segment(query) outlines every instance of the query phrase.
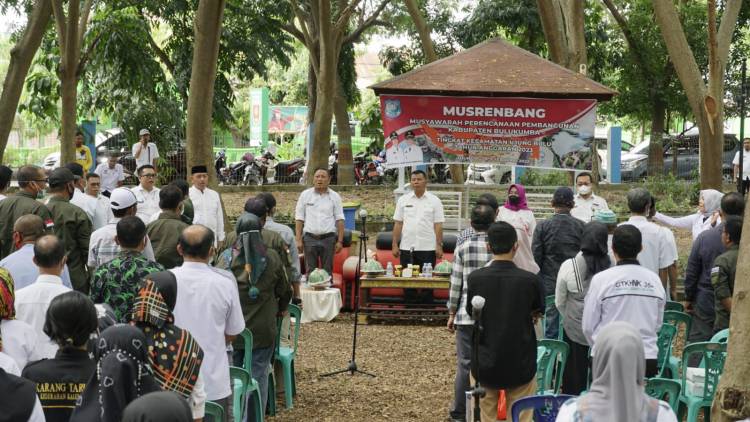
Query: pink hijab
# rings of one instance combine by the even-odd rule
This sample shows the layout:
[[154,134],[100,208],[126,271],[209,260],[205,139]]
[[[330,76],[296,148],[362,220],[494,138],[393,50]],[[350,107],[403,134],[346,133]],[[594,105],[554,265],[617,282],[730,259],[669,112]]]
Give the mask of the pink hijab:
[[525,188],[520,184],[511,184],[508,190],[508,194],[512,188],[516,187],[519,197],[519,201],[518,205],[512,205],[507,198],[503,206],[506,208],[513,211],[525,210],[529,210],[527,203]]

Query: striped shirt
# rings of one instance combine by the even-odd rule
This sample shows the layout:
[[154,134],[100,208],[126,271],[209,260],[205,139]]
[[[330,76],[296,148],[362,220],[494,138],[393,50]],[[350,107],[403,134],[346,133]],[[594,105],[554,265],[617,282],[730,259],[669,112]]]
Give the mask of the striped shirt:
[[491,252],[487,250],[487,234],[484,232],[478,232],[467,238],[455,251],[451,277],[450,292],[448,306],[450,312],[455,314],[454,324],[459,325],[471,325],[473,321],[466,311],[467,289],[469,275],[475,270],[483,267],[492,260],[492,256]]

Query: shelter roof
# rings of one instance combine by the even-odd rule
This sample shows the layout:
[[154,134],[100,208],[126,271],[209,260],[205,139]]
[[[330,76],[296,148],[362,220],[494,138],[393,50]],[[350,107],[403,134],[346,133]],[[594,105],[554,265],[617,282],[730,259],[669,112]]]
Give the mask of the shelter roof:
[[507,42],[500,38],[494,38],[445,58],[425,65],[406,73],[371,86],[376,94],[435,95],[452,96],[515,97],[562,98],[589,98],[607,101],[617,92],[578,73],[572,71]]

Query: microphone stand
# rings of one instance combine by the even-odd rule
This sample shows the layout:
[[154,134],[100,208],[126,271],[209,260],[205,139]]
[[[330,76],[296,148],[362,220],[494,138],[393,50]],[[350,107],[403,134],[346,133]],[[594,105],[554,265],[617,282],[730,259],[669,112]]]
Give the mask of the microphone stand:
[[473,422],[481,422],[481,416],[480,399],[485,396],[485,391],[483,387],[481,387],[478,377],[478,371],[479,341],[482,330],[481,323],[481,314],[476,316],[474,326],[471,364],[475,382],[471,394],[474,399]]
[[347,367],[342,369],[327,373],[321,374],[320,377],[327,377],[348,372],[352,375],[359,373],[372,377],[376,375],[358,369],[356,361],[357,332],[358,326],[358,319],[360,304],[360,289],[361,269],[362,255],[367,263],[366,245],[368,237],[366,233],[366,216],[362,215],[362,229],[360,233],[359,252],[358,259],[355,271],[354,290],[355,297],[354,304],[354,321],[352,347],[352,356]]

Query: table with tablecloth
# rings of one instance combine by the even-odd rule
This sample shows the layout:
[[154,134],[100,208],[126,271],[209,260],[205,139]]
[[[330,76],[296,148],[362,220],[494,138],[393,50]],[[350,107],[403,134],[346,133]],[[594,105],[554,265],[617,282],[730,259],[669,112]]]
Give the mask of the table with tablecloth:
[[301,322],[306,323],[314,321],[319,321],[328,322],[334,319],[339,313],[342,306],[342,301],[341,294],[339,289],[330,287],[325,289],[318,290],[305,286],[301,286],[301,296],[303,308],[302,313]]

